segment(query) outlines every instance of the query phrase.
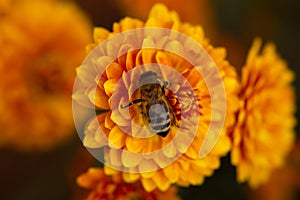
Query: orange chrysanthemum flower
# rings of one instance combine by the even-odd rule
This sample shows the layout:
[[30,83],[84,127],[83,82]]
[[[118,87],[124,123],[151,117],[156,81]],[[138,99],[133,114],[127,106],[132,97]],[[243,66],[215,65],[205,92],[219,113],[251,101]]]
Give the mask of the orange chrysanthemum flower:
[[[83,64],[79,71],[79,80],[87,84],[99,78],[96,88],[88,87],[82,91],[78,90],[73,96],[74,100],[86,105],[91,104],[103,112],[87,124],[83,138],[83,142],[86,147],[93,148],[105,147],[104,155],[105,159],[105,173],[110,174],[120,173],[112,168],[120,169],[124,166],[123,179],[127,182],[133,182],[140,180],[146,191],[151,191],[158,187],[161,190],[167,190],[173,182],[184,186],[202,184],[205,177],[212,175],[213,171],[220,166],[220,157],[225,155],[230,149],[230,140],[227,134],[227,128],[233,125],[235,119],[233,114],[236,110],[238,83],[234,69],[225,59],[226,53],[224,48],[214,48],[205,37],[202,28],[198,26],[193,26],[187,23],[182,23],[176,13],[168,11],[165,6],[158,4],[152,8],[148,19],[145,23],[136,19],[126,18],[114,24],[112,33],[102,28],[95,28],[94,33],[95,43],[88,46],[90,50],[97,49],[97,45],[118,33],[139,28],[155,27],[175,30],[188,36],[201,45],[215,63],[223,81],[227,98],[225,104],[227,113],[225,123],[218,140],[213,149],[205,158],[199,158],[200,147],[204,142],[206,134],[211,124],[220,120],[220,112],[217,118],[212,117],[212,101],[208,86],[198,71],[185,59],[173,53],[153,48],[147,48],[131,51],[130,49],[107,67],[104,75],[88,73],[93,69]],[[138,104],[129,107],[129,113],[120,106],[141,98],[139,91],[128,94],[141,75],[139,69],[143,70],[142,65],[153,63],[170,67],[160,67],[163,76],[174,82],[166,90],[165,96],[180,126],[185,121],[184,128],[179,131],[177,126],[172,125],[168,134],[164,137],[155,134],[150,137],[144,137],[146,133],[144,116]],[[181,46],[179,41],[175,39],[164,45],[173,50],[179,50],[187,46]],[[187,84],[177,84],[177,78],[169,70],[174,70],[183,77],[192,89],[190,91]],[[110,55],[120,51],[113,44],[107,43],[106,52]],[[96,59],[96,66],[107,66],[107,56]],[[155,41],[148,38],[143,40],[143,44],[151,46]],[[81,92],[89,97],[89,102],[82,102]],[[122,49],[130,47],[130,36],[127,43],[123,45]],[[197,121],[197,112],[200,112],[200,121]],[[216,139],[210,134],[208,141]],[[180,101],[175,96],[182,97]],[[125,76],[131,71],[131,75]],[[103,136],[100,129],[104,132]],[[138,124],[137,128],[134,124]]]
[[83,49],[87,42],[91,42],[90,35],[90,23],[76,6],[71,3],[50,1],[18,1],[10,5],[8,12],[1,18],[0,25],[0,97],[0,125],[1,129],[0,140],[0,146],[10,147],[25,150],[41,149],[42,150],[47,149],[61,142],[73,134],[74,126],[72,118],[71,99],[72,87],[76,74],[73,73],[75,66],[79,65],[85,54]]
[[139,182],[131,184],[125,183],[122,179],[121,175],[119,174],[113,176],[109,176],[105,175],[103,170],[99,168],[90,168],[87,172],[81,175],[77,179],[78,185],[84,188],[92,190],[91,191],[86,200],[129,200],[133,199],[162,200],[179,200],[180,198],[176,194],[176,188],[174,187],[169,188],[167,191],[163,192],[159,190],[155,190],[151,192],[147,193]]
[[293,115],[295,110],[294,93],[291,83],[294,77],[293,73],[288,68],[286,62],[281,59],[277,54],[273,44],[267,44],[260,55],[261,41],[256,38],[249,52],[246,63],[242,71],[242,75],[240,95],[240,108],[238,114],[238,120],[233,133],[233,145],[231,155],[232,164],[237,166],[237,178],[239,182],[249,181],[250,186],[256,187],[266,181],[273,169],[282,165],[287,154],[292,147],[295,136],[293,130],[295,119]]

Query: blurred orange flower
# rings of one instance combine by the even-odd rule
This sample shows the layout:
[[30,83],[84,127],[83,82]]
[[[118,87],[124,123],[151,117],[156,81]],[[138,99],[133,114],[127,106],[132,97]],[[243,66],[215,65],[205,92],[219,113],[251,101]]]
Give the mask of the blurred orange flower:
[[[132,173],[124,172],[122,176],[125,182],[133,182],[140,180],[146,191],[151,191],[157,188],[164,191],[173,183],[177,183],[183,186],[202,184],[206,176],[212,175],[214,170],[220,167],[220,157],[225,155],[230,149],[230,140],[227,134],[227,127],[232,126],[235,120],[234,113],[236,112],[238,84],[235,69],[225,60],[226,54],[225,48],[214,48],[208,41],[201,27],[181,22],[176,12],[170,12],[163,4],[156,4],[150,12],[148,19],[145,23],[141,21],[127,17],[119,22],[114,24],[112,33],[103,28],[94,28],[94,43],[87,47],[91,50],[103,41],[113,35],[136,28],[149,27],[158,27],[172,29],[183,33],[200,43],[214,61],[223,79],[227,98],[227,115],[226,122],[218,141],[211,152],[203,159],[199,158],[200,149],[211,121],[216,119],[211,119],[212,106],[210,93],[204,79],[190,63],[180,57],[168,52],[154,49],[143,49],[136,51],[129,51],[114,62],[107,68],[105,73],[101,78],[96,89],[89,88],[85,93],[89,98],[90,102],[98,109],[108,111],[89,122],[85,131],[83,142],[86,147],[92,148],[109,147],[106,152],[106,162],[111,163],[116,166],[123,166],[132,171],[137,171],[141,173]],[[132,118],[124,117],[124,111],[120,107],[113,109],[112,101],[116,97],[120,97],[120,104],[125,106],[129,99],[122,98],[124,91],[129,91],[129,83],[138,78],[134,74],[130,80],[124,77],[126,72],[138,66],[147,64],[154,63],[167,65],[176,70],[189,82],[196,96],[195,100],[185,86],[173,84],[170,86],[177,95],[186,97],[185,101],[179,103],[171,92],[165,94],[176,116],[181,110],[196,108],[201,114],[201,122],[197,122],[193,112],[188,118],[189,122],[186,133],[174,140],[178,130],[177,126],[172,126],[168,135],[164,138],[157,135],[146,138],[135,137],[144,131],[133,128],[131,134],[125,133],[120,127],[131,129],[132,121],[143,126],[144,121],[139,106],[131,106],[129,110]],[[79,79],[89,81],[97,80],[98,74],[87,74],[79,72]],[[154,157],[143,155],[163,148],[163,155]],[[173,50],[184,48],[175,40],[168,44]],[[196,131],[195,137],[190,146],[186,149],[185,142],[191,139],[192,133],[187,131]],[[179,159],[166,167],[162,167],[167,161],[179,155]],[[119,172],[106,166],[105,172],[111,175]],[[109,141],[104,139],[99,130],[99,123]],[[105,60],[97,59],[97,65],[105,67]],[[109,53],[120,51],[108,45],[107,49],[113,51]],[[148,173],[144,172],[153,167],[158,170]],[[75,92],[73,100],[81,101]],[[138,94],[134,94],[131,100],[140,98]],[[172,75],[166,72],[165,76],[173,80]],[[112,95],[119,79],[121,83]],[[149,43],[154,42],[149,40],[143,40]],[[133,155],[125,152],[136,153]],[[120,150],[126,150],[122,154]],[[130,46],[130,40],[127,45]]]
[[104,171],[100,168],[90,168],[87,172],[81,175],[77,179],[78,185],[84,188],[92,190],[88,196],[87,200],[119,200],[145,199],[146,200],[179,200],[180,198],[176,194],[177,189],[174,187],[169,188],[167,191],[163,192],[159,190],[155,190],[149,193],[145,191],[140,183],[138,182],[130,184],[123,182],[120,174],[112,176],[108,176],[104,174]]
[[83,49],[86,43],[90,42],[91,30],[91,26],[89,21],[77,7],[73,3],[50,1],[17,1],[10,6],[8,12],[2,16],[0,23],[0,43],[1,47],[0,52],[0,111],[1,115],[0,122],[1,131],[0,138],[0,146],[10,147],[25,150],[33,150],[38,149],[43,150],[48,149],[60,143],[73,134],[74,126],[72,117],[71,102],[71,96],[73,83],[75,76],[75,66],[79,66],[85,54]]
[[233,146],[231,154],[231,163],[237,167],[237,178],[239,182],[249,181],[249,183],[252,187],[256,187],[261,184],[267,181],[271,172],[276,168],[284,164],[285,159],[288,153],[292,148],[295,136],[294,131],[295,119],[294,115],[295,109],[295,95],[291,83],[294,78],[294,74],[289,70],[286,62],[279,57],[273,44],[267,44],[263,49],[262,54],[259,53],[261,46],[261,40],[256,39],[253,44],[248,54],[247,60],[245,65],[242,69],[242,75],[240,95],[240,108],[238,114],[238,120],[233,133]]

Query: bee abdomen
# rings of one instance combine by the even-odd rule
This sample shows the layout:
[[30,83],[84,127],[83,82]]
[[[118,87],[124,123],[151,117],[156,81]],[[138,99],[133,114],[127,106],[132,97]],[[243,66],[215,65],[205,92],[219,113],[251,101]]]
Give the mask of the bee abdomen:
[[170,129],[171,124],[169,115],[170,115],[168,111],[165,109],[164,104],[154,104],[156,105],[152,105],[149,110],[149,115],[151,127],[156,134],[161,136],[164,137],[167,135]]
[[152,128],[156,133],[168,131],[170,130],[170,122],[167,123],[162,125],[156,125],[152,124]]

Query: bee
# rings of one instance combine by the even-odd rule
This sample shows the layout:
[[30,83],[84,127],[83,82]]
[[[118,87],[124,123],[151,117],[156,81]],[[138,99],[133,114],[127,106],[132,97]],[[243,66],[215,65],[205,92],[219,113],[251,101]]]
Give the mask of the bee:
[[149,71],[142,74],[139,79],[139,84],[141,85],[140,89],[140,93],[141,99],[136,99],[124,106],[120,105],[122,109],[129,107],[135,104],[141,103],[141,107],[143,120],[147,128],[151,131],[162,137],[166,137],[169,133],[170,129],[173,125],[177,126],[177,123],[174,112],[165,94],[165,90],[170,84],[170,82],[161,80],[155,72]]

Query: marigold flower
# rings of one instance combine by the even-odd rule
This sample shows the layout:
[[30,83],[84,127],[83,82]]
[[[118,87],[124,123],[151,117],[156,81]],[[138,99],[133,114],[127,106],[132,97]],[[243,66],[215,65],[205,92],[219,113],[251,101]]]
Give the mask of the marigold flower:
[[[225,104],[227,113],[225,125],[213,150],[204,158],[199,159],[199,153],[210,124],[220,120],[211,118],[212,106],[209,89],[203,78],[192,65],[181,57],[170,52],[157,49],[146,48],[134,51],[129,50],[108,66],[104,74],[85,73],[85,69],[92,72],[92,68],[83,68],[84,64],[79,70],[79,80],[87,84],[99,78],[96,89],[89,87],[82,91],[78,90],[73,95],[74,100],[88,106],[93,106],[98,110],[102,110],[102,114],[89,121],[84,133],[83,142],[86,147],[93,148],[104,147],[105,164],[110,164],[105,169],[105,173],[111,175],[120,173],[112,168],[123,167],[127,169],[121,174],[125,182],[133,182],[140,180],[146,191],[151,191],[157,188],[164,191],[168,189],[172,183],[176,183],[185,186],[202,184],[205,177],[212,175],[214,170],[220,166],[220,157],[226,154],[230,149],[230,140],[227,134],[227,128],[233,125],[235,119],[234,114],[236,110],[238,83],[235,70],[225,59],[226,53],[224,48],[214,48],[209,42],[200,26],[193,26],[187,23],[182,23],[176,13],[168,10],[164,5],[157,4],[152,9],[146,23],[127,17],[119,22],[114,24],[112,33],[102,28],[94,28],[94,43],[87,47],[90,51],[103,41],[119,33],[137,28],[150,27],[166,28],[180,32],[188,36],[198,42],[212,58],[221,74],[227,97]],[[177,80],[168,70],[174,69],[189,83],[192,89],[191,93],[186,84],[171,83],[171,87],[166,89],[166,95],[177,120],[181,122],[188,118],[186,125],[187,132],[177,138],[177,126],[171,126],[169,134],[164,137],[157,135],[149,137],[138,137],[146,132],[132,125],[138,124],[145,129],[142,113],[139,106],[130,106],[128,116],[125,110],[119,107],[135,99],[140,99],[139,93],[132,92],[127,99],[124,95],[124,91],[130,91],[134,82],[139,77],[134,70],[138,71],[139,66],[154,63],[170,66],[162,69],[163,75],[171,80]],[[173,49],[183,49],[176,40],[165,45]],[[107,46],[108,54],[114,54],[120,50],[113,46]],[[97,59],[97,65],[106,66],[106,58]],[[89,97],[89,102],[84,101],[81,96],[81,92]],[[194,112],[195,108],[201,116],[199,123]],[[146,154],[158,151],[162,149],[162,154],[157,153],[152,156]],[[150,44],[154,41],[145,39],[143,44]],[[184,97],[179,101],[174,96],[174,92],[178,96]],[[127,45],[121,46],[127,48],[130,44],[130,37]],[[184,145],[190,140],[193,142],[188,146]],[[104,131],[103,135],[99,132],[100,128]],[[181,113],[188,113],[190,116],[185,116]],[[126,76],[132,70],[132,75]],[[188,131],[195,131],[195,135]],[[125,130],[130,130],[128,134]],[[213,136],[209,140],[214,140]],[[171,159],[172,163],[168,163]]]
[[253,44],[248,54],[246,63],[242,70],[240,97],[240,107],[237,116],[238,120],[233,132],[233,145],[231,155],[231,163],[237,167],[237,178],[239,182],[249,181],[250,186],[255,187],[267,181],[268,178],[273,169],[277,168],[283,164],[287,154],[292,147],[295,135],[293,130],[295,123],[295,119],[293,115],[295,110],[294,91],[291,85],[294,75],[288,68],[287,63],[279,57],[273,44],[267,44],[263,49],[261,54],[259,53],[261,46],[261,40],[256,39]]
[[163,192],[157,189],[151,192],[147,193],[139,182],[129,184],[131,183],[125,183],[122,179],[121,175],[117,174],[113,176],[106,176],[102,168],[90,168],[87,172],[81,175],[77,178],[77,182],[79,186],[84,188],[92,190],[91,191],[87,198],[89,200],[103,199],[108,200],[129,200],[133,199],[166,200],[164,199],[173,200],[179,200],[180,198],[176,194],[177,189],[174,187],[169,188],[167,191]]
[[60,143],[73,134],[74,126],[72,118],[71,99],[72,87],[76,74],[73,69],[80,64],[85,55],[83,48],[87,43],[91,41],[90,34],[90,23],[80,10],[73,3],[49,1],[20,1],[15,2],[9,6],[8,12],[1,18],[0,25],[0,43],[1,47],[0,52],[0,110],[1,114],[0,123],[1,130],[0,139],[0,146],[10,147],[25,150],[31,150],[35,149],[46,150]]

